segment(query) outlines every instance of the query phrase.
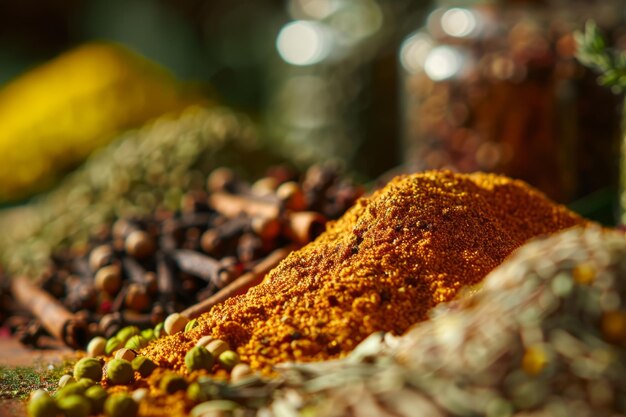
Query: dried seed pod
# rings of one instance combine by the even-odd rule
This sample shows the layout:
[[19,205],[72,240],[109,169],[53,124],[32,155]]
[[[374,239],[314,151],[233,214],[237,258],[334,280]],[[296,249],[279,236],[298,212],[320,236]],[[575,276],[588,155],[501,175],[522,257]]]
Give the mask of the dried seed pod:
[[218,361],[223,368],[229,371],[231,371],[240,361],[239,355],[235,352],[231,350],[227,350],[219,354]]
[[199,346],[206,347],[214,340],[216,339],[209,335],[201,337],[198,341],[197,341],[195,346]]
[[138,414],[139,406],[130,395],[120,392],[113,394],[107,398],[104,404],[104,409],[106,417],[134,417]]
[[276,194],[277,198],[281,201],[286,209],[294,211],[301,211],[307,209],[307,204],[305,196],[300,186],[297,182],[293,181],[289,181],[280,185],[276,190]]
[[89,356],[93,357],[100,356],[105,354],[105,349],[107,341],[104,337],[99,336],[93,338],[89,343],[86,350]]
[[125,251],[131,256],[138,259],[144,259],[153,255],[156,249],[156,244],[153,238],[147,232],[140,230],[134,230],[125,238]]
[[70,417],[87,417],[91,412],[91,404],[89,400],[80,395],[69,395],[57,401],[58,408],[62,411],[65,416]]
[[93,358],[83,358],[76,363],[74,367],[74,378],[77,379],[86,378],[90,379],[94,381],[100,381],[102,377],[102,364],[99,359]]
[[86,390],[84,396],[90,401],[91,405],[91,412],[94,414],[100,414],[103,410],[104,404],[107,397],[107,391],[99,385],[94,385]]
[[105,266],[98,270],[95,276],[95,284],[96,288],[112,296],[114,296],[120,289],[122,280],[120,267],[116,263],[111,265]]
[[157,367],[155,363],[146,357],[144,356],[138,356],[132,360],[132,366],[135,371],[139,372],[141,376],[145,378],[151,374]]
[[125,347],[116,351],[115,356],[116,359],[122,359],[130,362],[137,357],[137,353],[133,350]]
[[128,289],[126,293],[125,302],[126,307],[132,310],[137,311],[145,311],[150,306],[151,302],[151,298],[145,285],[140,284],[136,283],[132,283],[128,285]]
[[133,378],[134,378],[132,365],[129,361],[122,359],[118,359],[116,358],[111,360],[106,364],[105,369],[106,377],[109,382],[116,385],[126,385],[132,382]]
[[217,339],[219,340],[214,340],[210,342],[207,346],[207,350],[215,357],[219,357],[222,353],[228,350],[230,350],[230,347],[228,343],[222,340]]
[[61,377],[58,382],[58,387],[61,388],[62,388],[71,383],[76,382],[76,381],[72,375],[66,374],[62,376]]
[[89,260],[88,260],[91,271],[96,271],[105,266],[110,264],[114,258],[114,252],[112,246],[109,244],[103,244],[92,249],[89,255]]
[[195,346],[186,353],[185,358],[185,364],[188,372],[192,372],[198,370],[204,369],[205,370],[210,370],[214,363],[214,358],[209,351],[205,348],[201,346]]
[[239,362],[232,369],[230,374],[231,382],[234,383],[238,382],[252,375],[253,371],[248,364]]
[[173,313],[166,318],[164,322],[164,328],[165,332],[169,335],[183,331],[185,327],[189,320],[184,316],[177,313]]
[[173,372],[168,372],[160,379],[159,386],[161,390],[169,394],[173,394],[175,392],[185,390],[187,387],[187,383],[184,377]]

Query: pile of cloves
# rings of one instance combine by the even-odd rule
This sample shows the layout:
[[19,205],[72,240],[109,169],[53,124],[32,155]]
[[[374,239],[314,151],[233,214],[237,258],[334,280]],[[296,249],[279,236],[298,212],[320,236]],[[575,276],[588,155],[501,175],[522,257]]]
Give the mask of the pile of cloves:
[[[86,330],[86,334],[76,345],[96,335],[111,336],[124,326],[133,325],[143,328],[151,327],[163,321],[166,316],[202,302],[256,267],[281,248],[304,245],[321,233],[327,220],[339,218],[362,194],[364,189],[340,177],[339,170],[332,166],[313,165],[301,178],[292,170],[281,166],[270,169],[265,177],[251,184],[242,180],[229,168],[218,168],[207,177],[206,190],[192,190],[183,196],[179,212],[158,211],[145,218],[120,218],[92,236],[90,244],[80,249],[75,248],[55,253],[40,281],[40,287],[61,303]],[[45,333],[39,324],[41,316],[18,328],[27,344],[36,345],[40,335]]]

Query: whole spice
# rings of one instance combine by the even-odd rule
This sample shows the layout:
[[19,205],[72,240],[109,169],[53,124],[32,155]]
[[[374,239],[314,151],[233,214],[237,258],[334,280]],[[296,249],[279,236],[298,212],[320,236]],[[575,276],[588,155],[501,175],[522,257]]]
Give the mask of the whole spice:
[[99,359],[93,358],[83,358],[76,363],[74,367],[74,378],[78,380],[82,378],[87,378],[99,382],[102,378],[102,364]]
[[214,358],[212,354],[205,348],[201,346],[195,346],[186,353],[185,358],[185,364],[188,372],[190,373],[194,371],[203,369],[206,370],[210,370],[214,363]]
[[172,372],[167,372],[161,379],[159,384],[160,390],[166,393],[172,394],[178,391],[186,390],[187,384],[186,380],[182,376]]
[[54,399],[49,396],[46,392],[42,390],[38,390],[32,395],[30,400],[27,406],[27,412],[29,417],[56,417],[59,413],[59,409]]
[[133,359],[131,364],[134,370],[140,373],[141,376],[145,378],[151,374],[157,367],[157,365],[149,359],[144,356],[138,356]]
[[86,390],[84,396],[90,401],[91,405],[91,410],[93,414],[99,414],[103,411],[104,403],[107,397],[107,391],[99,385],[94,385]]
[[104,404],[104,409],[106,417],[134,417],[138,414],[139,406],[132,398],[132,397],[125,393],[114,393],[107,398]]
[[86,350],[89,355],[93,357],[104,355],[107,341],[104,337],[98,336],[92,339],[88,344]]
[[89,400],[82,396],[78,395],[69,395],[58,400],[58,407],[63,413],[65,417],[87,417],[91,412],[91,405]]
[[131,383],[134,377],[132,365],[129,361],[122,359],[115,358],[110,360],[106,365],[105,369],[106,375],[106,379],[111,383],[115,385],[125,385]]
[[430,309],[439,303],[452,299],[463,286],[475,284],[529,238],[587,222],[565,208],[555,204],[522,182],[491,174],[460,174],[433,171],[414,175],[398,177],[368,199],[362,199],[339,220],[330,224],[325,233],[312,243],[291,254],[269,273],[262,283],[240,296],[227,300],[199,318],[197,329],[160,339],[141,352],[162,366],[178,369],[183,366],[183,356],[175,353],[188,350],[201,337],[208,334],[229,343],[252,369],[270,371],[270,365],[286,361],[318,361],[345,355],[369,334],[382,330],[401,334],[413,324],[425,319]]

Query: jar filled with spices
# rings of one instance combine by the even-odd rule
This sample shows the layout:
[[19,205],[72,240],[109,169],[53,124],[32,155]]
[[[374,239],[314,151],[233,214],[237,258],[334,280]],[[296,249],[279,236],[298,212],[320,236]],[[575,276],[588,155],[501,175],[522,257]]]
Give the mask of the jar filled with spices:
[[448,168],[459,172],[488,171],[501,173],[527,181],[558,201],[567,202],[605,188],[616,186],[618,180],[619,98],[596,84],[596,76],[577,62],[573,32],[583,27],[586,19],[594,19],[613,40],[624,37],[624,17],[626,10],[623,0],[570,1],[529,0],[468,1],[442,2],[429,15],[425,25],[405,39],[399,51],[400,66],[402,71],[402,98],[404,162],[414,170]]

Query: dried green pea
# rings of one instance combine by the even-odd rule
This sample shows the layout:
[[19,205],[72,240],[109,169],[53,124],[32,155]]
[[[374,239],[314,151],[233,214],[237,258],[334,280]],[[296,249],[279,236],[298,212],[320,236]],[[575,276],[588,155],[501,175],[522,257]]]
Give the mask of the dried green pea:
[[192,319],[185,325],[184,332],[187,332],[198,326],[198,322],[197,319]]
[[187,387],[187,382],[182,376],[172,372],[171,372],[164,375],[161,379],[159,385],[160,389],[165,392],[169,394],[179,391],[185,390]]
[[134,335],[127,341],[124,347],[128,349],[137,350],[139,350],[148,345],[149,341],[140,335]]
[[99,359],[93,358],[83,358],[76,363],[74,367],[74,379],[88,378],[95,381],[100,381],[102,378],[102,364]]
[[151,341],[155,339],[155,337],[154,330],[149,328],[141,331],[141,336],[148,341]]
[[103,409],[104,403],[107,397],[107,391],[99,385],[94,385],[86,390],[84,395],[91,403],[91,407],[92,413],[96,414],[100,414]]
[[164,327],[164,323],[162,322],[160,323],[158,323],[154,328],[154,337],[158,339],[159,338],[165,335]]
[[91,414],[91,406],[90,401],[86,398],[80,395],[69,395],[58,400],[58,407],[63,413],[67,417],[86,417]]
[[125,348],[121,348],[115,352],[115,358],[118,359],[123,359],[129,361],[129,362],[133,360],[137,355],[135,351],[131,349]]
[[73,382],[75,383],[70,383],[56,391],[53,397],[58,400],[65,397],[72,395],[81,395],[85,392],[88,387],[84,384],[80,384],[77,382]]
[[58,386],[60,388],[62,388],[71,383],[76,382],[76,381],[72,375],[66,374],[65,374],[59,379]]
[[202,417],[208,415],[216,415],[215,413],[221,412],[224,413],[232,413],[240,407],[236,402],[225,400],[213,400],[211,401],[207,401],[197,405],[191,410],[190,415],[192,417]]
[[206,347],[209,352],[215,357],[219,357],[224,351],[230,350],[230,347],[228,343],[222,340],[218,339],[211,341]]
[[121,340],[117,339],[117,337],[113,337],[109,339],[106,341],[105,352],[106,355],[110,355],[115,351],[120,348],[124,346]]
[[151,374],[157,367],[155,363],[146,357],[144,356],[137,356],[132,362],[132,366],[135,371],[139,372],[141,376],[145,378]]
[[136,326],[126,326],[118,331],[115,337],[121,341],[122,343],[126,343],[130,338],[136,335],[140,334],[140,329]]
[[187,390],[187,396],[191,401],[199,403],[201,402],[208,401],[211,397],[207,390],[203,389],[202,385],[197,382],[193,382],[195,383],[190,384]]
[[128,384],[132,382],[134,377],[134,372],[131,363],[125,360],[121,359],[111,359],[106,366],[106,371],[107,379],[113,384],[120,385],[124,385]]
[[132,397],[125,393],[115,393],[108,397],[104,404],[104,409],[106,417],[134,417],[138,414],[139,407],[138,403],[133,400]]
[[231,350],[227,350],[219,354],[218,361],[222,367],[229,371],[233,369],[240,361],[239,355],[235,352]]
[[93,357],[98,356],[104,355],[107,341],[104,337],[98,336],[92,339],[88,344],[86,350],[89,355]]
[[205,370],[210,370],[214,363],[214,359],[207,349],[201,346],[195,346],[186,353],[185,360],[185,364],[189,373],[198,370],[204,369]]
[[31,394],[31,398],[27,406],[27,413],[29,417],[53,417],[59,415],[59,409],[54,399],[49,396],[45,391],[41,390],[37,390]]

